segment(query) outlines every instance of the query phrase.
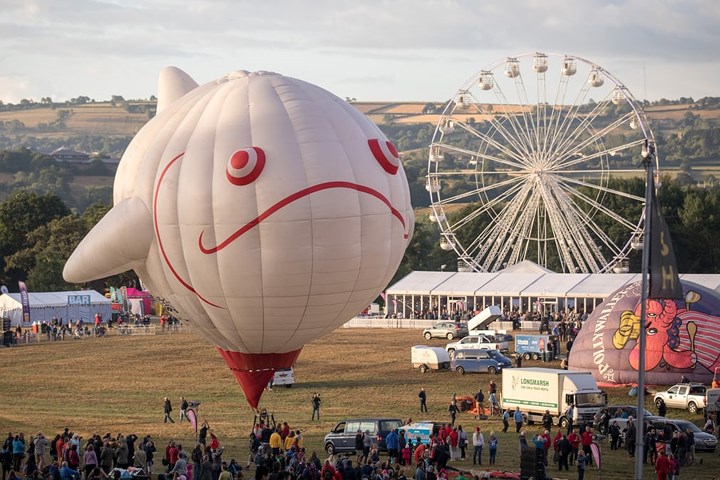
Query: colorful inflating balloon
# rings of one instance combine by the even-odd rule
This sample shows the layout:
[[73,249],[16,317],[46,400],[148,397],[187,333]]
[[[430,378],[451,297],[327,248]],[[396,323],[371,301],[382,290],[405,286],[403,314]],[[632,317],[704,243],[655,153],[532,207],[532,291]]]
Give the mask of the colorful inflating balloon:
[[[645,379],[648,384],[668,385],[679,382],[683,375],[689,380],[710,383],[714,373],[720,366],[720,295],[716,292],[690,282],[682,281],[684,300],[648,300],[647,309],[645,361]],[[636,283],[621,288],[596,307],[585,322],[572,347],[569,359],[569,369],[574,370],[591,370],[599,382],[606,384],[630,384],[638,382],[640,350],[638,345],[640,329],[641,285]]]
[[390,281],[403,257],[414,227],[408,184],[396,150],[376,126],[348,103],[312,84],[273,73],[237,71],[200,87],[181,70],[171,67],[161,72],[157,116],[145,125],[130,144],[119,165],[114,187],[114,206],[79,245],[65,266],[64,277],[68,282],[82,282],[134,269],[153,294],[170,302],[206,338],[215,344],[239,381],[253,409],[275,369],[292,366],[304,344],[335,329],[366,307]]

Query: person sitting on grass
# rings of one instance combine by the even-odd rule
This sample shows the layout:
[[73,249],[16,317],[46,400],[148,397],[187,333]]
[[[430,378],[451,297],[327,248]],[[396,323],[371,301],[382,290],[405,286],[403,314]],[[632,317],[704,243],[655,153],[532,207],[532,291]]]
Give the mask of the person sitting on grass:
[[73,469],[69,467],[67,462],[63,461],[59,472],[62,480],[79,480],[80,478],[78,470]]

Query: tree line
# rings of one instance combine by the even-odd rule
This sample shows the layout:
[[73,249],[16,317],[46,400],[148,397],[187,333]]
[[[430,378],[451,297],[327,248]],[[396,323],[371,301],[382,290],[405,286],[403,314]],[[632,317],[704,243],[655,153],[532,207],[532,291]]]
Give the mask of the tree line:
[[[66,290],[89,286],[101,291],[107,286],[123,284],[135,277],[131,272],[83,285],[68,284],[62,278],[63,266],[80,241],[110,208],[107,203],[99,202],[90,206],[82,213],[72,212],[57,194],[18,190],[0,203],[0,281],[12,290],[17,290],[17,280],[24,280],[32,291]],[[720,188],[687,187],[664,177],[658,198],[670,230],[680,271],[684,273],[720,273]],[[393,283],[414,270],[440,270],[444,264],[449,272],[456,269],[455,252],[444,251],[439,247],[440,235],[438,228],[425,214],[417,214],[415,231]],[[614,188],[633,191],[644,188],[641,179],[614,179]],[[636,204],[626,203],[620,196],[613,208],[620,213],[626,208],[637,208]],[[632,265],[632,271],[639,271],[639,254]]]

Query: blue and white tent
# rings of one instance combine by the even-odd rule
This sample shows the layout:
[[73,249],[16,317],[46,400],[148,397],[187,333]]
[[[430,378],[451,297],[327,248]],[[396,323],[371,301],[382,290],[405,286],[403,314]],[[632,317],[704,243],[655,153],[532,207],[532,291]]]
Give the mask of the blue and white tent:
[[100,313],[103,319],[107,321],[111,316],[111,301],[99,292],[92,290],[84,290],[80,291],[48,292],[28,292],[30,308],[30,321],[23,321],[22,306],[19,293],[0,294],[0,317],[10,318],[13,326],[20,324],[24,327],[28,327],[34,322],[42,323],[46,322],[50,323],[54,316],[62,320],[65,325],[69,320],[75,323],[79,318],[84,323],[93,322],[96,313]]

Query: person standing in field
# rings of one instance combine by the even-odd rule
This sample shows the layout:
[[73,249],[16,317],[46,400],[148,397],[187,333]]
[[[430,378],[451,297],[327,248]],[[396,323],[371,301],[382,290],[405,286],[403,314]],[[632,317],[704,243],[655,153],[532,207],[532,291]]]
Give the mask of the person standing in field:
[[519,406],[516,406],[515,413],[514,411],[513,418],[515,423],[516,429],[516,433],[520,433],[521,427],[522,429],[523,417],[521,410],[520,412]]
[[477,426],[472,438],[474,450],[473,455],[473,464],[482,465],[482,451],[485,443],[483,435],[479,426]]
[[458,413],[458,409],[455,399],[454,401],[453,399],[448,408],[448,410],[450,417],[451,423],[450,421],[450,426],[453,427],[456,419],[457,411]]
[[424,388],[421,388],[420,393],[419,391],[418,396],[420,403],[420,410],[421,414],[423,412],[427,413],[427,403],[426,405],[427,396]]
[[495,461],[497,452],[498,443],[498,439],[494,431],[490,431],[490,436],[488,440],[489,462],[490,466],[495,465]]
[[35,459],[38,470],[42,471],[45,465],[44,459],[48,442],[46,438],[42,432],[38,432],[34,442],[35,450]]
[[584,476],[586,465],[586,458],[584,453],[581,449],[578,454],[577,461],[578,476],[578,480],[584,480]]
[[311,401],[312,409],[312,414],[311,421],[315,419],[315,415],[317,414],[317,420],[320,421],[320,409],[321,399],[319,394],[318,393],[314,393],[314,394]]
[[657,476],[657,480],[668,480],[668,473],[670,473],[670,462],[668,458],[665,450],[662,450],[655,464],[655,469]]
[[189,405],[186,399],[182,396],[180,398],[181,402],[180,411],[180,415],[179,422],[183,422],[183,419],[189,422],[189,420],[187,417],[187,410],[189,406]]
[[164,419],[164,423],[166,423],[169,421],[174,424],[174,420],[170,417],[172,410],[171,402],[168,397],[164,397],[164,412],[165,416]]

